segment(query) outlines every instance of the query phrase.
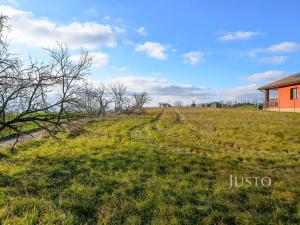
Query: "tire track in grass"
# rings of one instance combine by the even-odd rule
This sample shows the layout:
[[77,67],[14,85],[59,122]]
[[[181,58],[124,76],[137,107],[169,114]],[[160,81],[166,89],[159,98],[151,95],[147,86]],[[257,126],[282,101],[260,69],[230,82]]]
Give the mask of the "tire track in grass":
[[148,121],[143,122],[132,127],[128,129],[128,137],[130,141],[135,141],[144,143],[149,144],[156,144],[157,140],[154,139],[149,137],[149,136],[145,130],[147,128],[151,130],[148,130],[148,132],[154,129],[157,134],[160,130],[160,127],[159,129],[158,124],[160,120],[164,113],[164,110],[162,110],[153,118]]
[[176,116],[176,122],[178,122],[178,123],[183,121],[181,114],[180,114],[176,108],[173,110],[175,110]]
[[179,112],[176,108],[176,112],[178,113],[180,120],[181,121],[183,126],[185,126],[185,128],[192,132],[192,133],[199,141],[203,139],[203,130],[201,133],[201,129],[198,128],[200,127],[195,127],[195,125],[194,125],[190,122],[188,120],[185,115],[181,112]]
[[[191,215],[185,211],[181,211],[179,221],[183,224],[193,221],[195,225],[201,223],[202,219],[210,215],[212,210],[215,208],[213,195],[216,182],[216,168],[215,161],[205,156],[199,156],[190,151],[186,150],[181,144],[178,145],[174,142],[183,138],[180,134],[180,129],[184,129],[187,131],[191,132],[186,126],[183,115],[175,109],[161,111],[155,118],[132,127],[129,132],[131,139],[140,143],[146,144],[147,147],[155,146],[154,151],[156,166],[158,173],[162,176],[169,179],[174,179],[173,187],[172,191],[168,190],[165,194],[173,193],[171,194],[176,197],[178,204],[189,205],[194,210],[195,214]],[[158,137],[155,142],[148,131],[150,129],[160,135]],[[164,183],[165,178],[161,180],[164,185],[169,185],[169,183]],[[173,170],[171,169],[176,165],[177,169]]]
[[[206,157],[200,157],[190,154],[183,149],[179,152],[173,150],[172,142],[166,150],[161,147],[166,143],[165,136],[168,131],[171,136],[175,132],[175,139],[181,124],[178,119],[180,115],[177,115],[173,109],[163,111],[150,118],[145,117],[135,121],[131,128],[128,129],[127,137],[134,141],[137,146],[141,146],[141,151],[129,152],[126,157],[116,158],[125,165],[125,169],[133,165],[132,169],[135,170],[133,163],[138,163],[140,170],[144,170],[146,175],[139,179],[133,181],[137,187],[145,187],[145,196],[148,192],[153,193],[153,202],[147,208],[143,208],[139,215],[143,224],[149,224],[156,218],[158,207],[169,207],[176,208],[176,215],[181,224],[200,224],[202,218],[210,214],[211,202],[216,177],[214,161]],[[133,200],[139,203],[146,200],[135,198]],[[125,164],[123,161],[128,158],[129,160]],[[118,154],[124,155],[124,152]],[[116,155],[111,156],[114,159]],[[193,215],[190,214],[193,209]],[[133,158],[138,155],[136,159]]]
[[[188,192],[184,189],[178,197],[178,201],[188,202],[196,213],[187,220],[183,219],[187,216],[182,214],[180,220],[183,224],[190,220],[194,222],[194,224],[202,224],[202,220],[206,217],[209,217],[212,212],[216,207],[214,200],[214,192],[217,176],[216,161],[213,159],[205,155],[201,156],[194,152],[184,146],[184,142],[192,136],[197,137],[194,133],[196,131],[189,129],[188,124],[190,123],[186,121],[185,116],[180,113],[177,109],[172,109],[165,114],[163,120],[167,121],[161,130],[162,134],[162,138],[160,148],[161,153],[174,157],[178,160],[177,166],[183,170],[185,174],[183,178],[188,185],[193,184],[188,188]],[[187,137],[182,135],[187,131]]]
[[[196,154],[193,150],[195,149],[194,148],[190,146],[186,146],[190,139],[191,141],[189,142],[194,142],[199,140],[199,136],[197,135],[196,134],[196,130],[191,130],[188,125],[190,124],[186,121],[184,114],[183,116],[176,108],[169,112],[170,117],[169,119],[170,120],[164,128],[162,133],[163,133],[164,140],[162,140],[162,143],[161,148],[165,151],[175,152],[192,155],[190,154]],[[173,116],[175,118],[171,118]]]
[[[218,203],[216,198],[221,198],[225,197],[225,193],[223,185],[222,180],[217,178],[221,176],[218,171],[218,167],[220,162],[214,158],[209,156],[205,154],[198,154],[204,149],[195,146],[195,150],[202,150],[199,152],[195,152],[184,148],[180,152],[176,151],[179,154],[183,154],[189,164],[193,162],[197,161],[197,166],[199,170],[193,172],[193,176],[196,176],[195,186],[198,186],[192,192],[197,193],[194,197],[198,205],[196,209],[200,209],[198,212],[201,217],[197,222],[202,224],[206,219],[215,219],[213,215],[215,211],[222,214],[227,212],[226,204]],[[176,123],[179,124],[182,129],[186,129],[190,134],[187,138],[191,138],[193,135],[192,141],[199,141],[203,138],[199,132],[199,128],[195,127],[192,123],[188,121],[185,114],[181,111],[175,108],[176,118]],[[229,223],[235,220],[234,216],[227,216],[225,220]],[[216,190],[221,191],[222,193],[221,197],[215,195]],[[184,170],[192,170],[188,165]],[[169,146],[170,149],[173,146]],[[205,148],[204,148],[206,150],[210,150]]]
[[[185,146],[185,142],[193,136],[192,142],[199,140],[199,137],[196,129],[192,129],[188,126],[190,123],[186,121],[185,116],[181,114],[178,110],[173,108],[173,109],[164,110],[160,112],[152,119],[145,121],[134,126],[128,129],[128,137],[130,141],[135,141],[144,144],[157,147],[164,152],[169,152],[193,155],[199,154],[192,150],[199,150],[196,148]],[[184,132],[187,135],[183,136]]]

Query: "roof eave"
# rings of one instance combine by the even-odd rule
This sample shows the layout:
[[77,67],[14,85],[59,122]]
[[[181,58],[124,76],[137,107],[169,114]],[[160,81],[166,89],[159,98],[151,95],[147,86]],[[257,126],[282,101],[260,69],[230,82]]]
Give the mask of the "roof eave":
[[292,83],[288,83],[280,85],[274,86],[269,86],[268,88],[268,85],[263,86],[258,88],[258,90],[264,91],[263,90],[277,89],[283,87],[289,86],[291,85],[300,84],[300,82],[290,82]]

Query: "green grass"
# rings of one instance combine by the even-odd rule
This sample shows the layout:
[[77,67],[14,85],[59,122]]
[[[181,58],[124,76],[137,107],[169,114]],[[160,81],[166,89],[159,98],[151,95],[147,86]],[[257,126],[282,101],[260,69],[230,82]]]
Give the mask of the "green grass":
[[[61,143],[45,138],[20,147],[13,153],[4,150],[0,151],[0,224],[143,224],[291,224],[299,224],[300,217],[300,114],[263,112],[250,109],[171,109],[166,111],[150,110],[146,116],[119,116],[89,123],[79,132],[62,134]],[[269,176],[272,180],[271,187],[254,186],[229,189],[229,174],[236,176]]]

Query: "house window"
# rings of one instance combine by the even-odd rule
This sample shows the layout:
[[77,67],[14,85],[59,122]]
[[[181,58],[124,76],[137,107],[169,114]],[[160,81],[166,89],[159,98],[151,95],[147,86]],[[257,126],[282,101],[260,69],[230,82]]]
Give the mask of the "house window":
[[293,100],[298,99],[298,88],[291,88],[290,91],[290,99]]

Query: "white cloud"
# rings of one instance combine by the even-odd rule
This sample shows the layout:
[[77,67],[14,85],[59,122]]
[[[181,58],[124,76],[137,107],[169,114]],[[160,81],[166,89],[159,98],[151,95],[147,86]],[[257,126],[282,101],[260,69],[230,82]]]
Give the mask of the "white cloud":
[[[92,66],[95,67],[102,67],[106,65],[108,63],[109,59],[109,55],[105,53],[99,52],[92,52],[89,54],[93,57],[93,61]],[[79,62],[80,60],[80,55],[72,55],[70,58],[71,60],[75,62]]]
[[127,31],[123,28],[119,27],[115,26],[117,27],[113,27],[113,32],[114,30],[116,34],[120,35],[124,35],[126,32]]
[[[104,81],[105,84],[109,84],[113,82],[121,82],[127,87],[128,93],[139,92],[147,91],[150,95],[152,100],[150,105],[156,106],[158,102],[167,102],[172,103],[175,101],[179,100],[186,104],[190,104],[194,101],[197,103],[209,102],[213,101],[228,100],[247,100],[252,101],[257,100],[261,100],[263,96],[260,91],[257,90],[258,87],[257,84],[252,84],[244,86],[235,87],[222,91],[218,90],[214,90],[201,86],[196,86],[189,84],[178,84],[174,83],[169,80],[148,76],[125,76],[123,77],[118,77]],[[102,83],[101,81],[93,80],[92,83],[96,85]]]
[[205,62],[204,54],[202,52],[198,51],[192,51],[188,52],[182,55],[184,63],[188,63],[192,65],[196,65],[200,63]]
[[150,57],[161,60],[166,60],[168,57],[166,53],[167,48],[168,47],[157,42],[145,42],[144,44],[140,44],[136,45],[135,50],[138,52],[144,52]]
[[260,91],[257,90],[258,86],[257,84],[252,84],[244,86],[235,87],[222,91],[212,90],[202,86],[196,86],[188,84],[177,84],[170,81],[166,79],[160,79],[153,77],[149,77],[145,76],[141,77],[137,76],[127,76],[125,77],[118,77],[111,80],[107,81],[107,83],[114,82],[122,82],[127,86],[130,93],[134,92],[138,92],[147,91],[151,96],[153,101],[152,101],[151,105],[155,105],[159,102],[167,102],[171,103],[177,100],[181,101],[185,104],[189,103],[190,104],[194,101],[197,103],[215,101],[222,100],[247,100],[252,101],[257,100],[261,100],[263,96]]
[[159,87],[168,85],[169,82],[165,79],[159,79],[152,77],[132,76],[126,76],[124,77],[117,77],[112,79],[111,81],[114,82],[120,82],[126,84],[129,90],[134,91],[150,91]]
[[247,76],[246,79],[252,83],[248,85],[235,87],[227,89],[223,91],[218,92],[218,96],[226,101],[228,100],[233,101],[242,101],[246,100],[247,101],[254,102],[256,101],[261,102],[262,99],[263,101],[263,94],[258,90],[256,89],[259,87],[258,82],[263,81],[265,82],[268,81],[270,82],[275,80],[280,79],[284,76],[284,72],[280,71],[268,71],[261,73],[257,73]]
[[102,19],[109,20],[110,20],[110,17],[108,16],[106,16]]
[[188,84],[177,84],[170,81],[166,79],[159,79],[154,77],[142,76],[128,76],[124,77],[119,77],[112,79],[106,81],[105,83],[120,82],[127,86],[129,93],[147,91],[151,96],[153,100],[151,104],[155,104],[161,101],[173,102],[175,98],[175,100],[180,100],[184,102],[191,103],[192,100],[203,101],[204,99],[208,99],[216,95],[208,89],[204,87],[195,86]]
[[141,35],[145,36],[148,35],[148,34],[145,29],[146,28],[142,27],[139,28],[135,31]]
[[202,86],[196,86],[188,84],[177,84],[170,81],[166,79],[160,79],[153,77],[141,76],[127,76],[125,77],[118,77],[105,82],[107,83],[116,82],[120,82],[126,85],[130,93],[134,92],[138,92],[147,91],[151,96],[152,100],[151,105],[155,105],[159,102],[167,102],[172,103],[175,101],[179,100],[186,104],[190,104],[194,101],[197,103],[224,100],[247,100],[251,101],[258,100],[262,99],[262,93],[256,89],[259,87],[255,84],[253,84],[231,88],[223,91],[215,90],[210,89]]
[[281,78],[284,76],[284,72],[282,71],[265,71],[267,72],[260,73],[256,73],[246,77],[247,80],[253,82],[261,81],[266,80],[273,80]]
[[11,18],[12,28],[8,38],[14,43],[25,44],[32,47],[55,47],[57,41],[68,44],[69,47],[74,49],[82,47],[89,49],[95,49],[101,46],[114,47],[117,45],[117,37],[116,30],[108,25],[102,25],[95,22],[82,23],[76,22],[68,24],[58,24],[46,18],[36,18],[31,12],[20,10],[7,6],[0,6],[0,11]]
[[262,57],[257,60],[260,62],[266,64],[279,65],[285,62],[286,62],[286,61],[288,57],[286,56],[272,56],[270,57]]
[[300,50],[300,44],[293,42],[284,42],[282,43],[281,43],[273,45],[266,49],[266,51],[271,52],[277,52],[275,53],[282,52],[284,53],[289,52],[294,52]]
[[249,85],[236,87],[229,89],[226,90],[220,93],[220,97],[221,96],[226,100],[236,100],[238,101],[243,100],[247,100],[251,101],[256,100],[261,100],[262,98],[262,94],[257,90],[258,86],[255,84],[251,84]]
[[254,38],[256,36],[261,36],[262,34],[261,32],[243,31],[236,31],[234,32],[230,32],[223,35],[218,38],[218,40],[224,41],[228,41],[243,40],[248,40]]
[[258,53],[286,53],[295,52],[300,50],[300,44],[299,44],[295,42],[284,42],[276,44],[275,44],[267,48],[259,48],[251,50],[246,54],[251,58],[252,58],[256,57]]

